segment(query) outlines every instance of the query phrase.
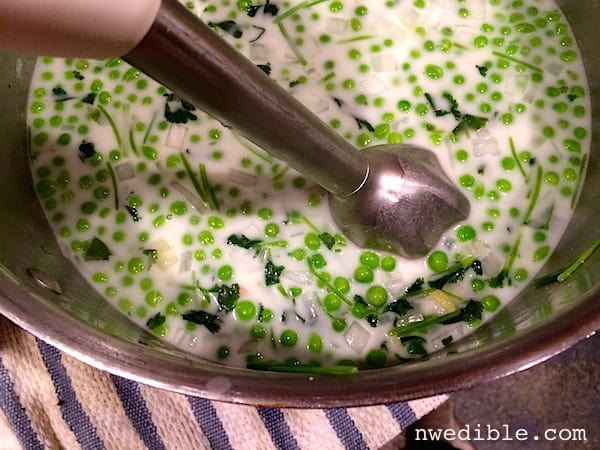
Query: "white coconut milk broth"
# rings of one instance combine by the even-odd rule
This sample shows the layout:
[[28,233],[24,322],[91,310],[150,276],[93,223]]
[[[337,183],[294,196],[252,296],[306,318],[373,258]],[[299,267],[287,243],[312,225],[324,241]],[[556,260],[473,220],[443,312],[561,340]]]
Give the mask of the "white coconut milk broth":
[[[38,195],[62,248],[92,285],[135,322],[188,351],[232,365],[246,365],[247,360],[337,364],[341,359],[372,367],[418,358],[453,341],[492,316],[534,277],[559,240],[571,216],[584,175],[589,143],[589,98],[581,58],[562,14],[551,1],[336,1],[252,3],[241,0],[237,3],[192,1],[185,4],[358,148],[384,143],[412,142],[434,150],[446,171],[471,201],[471,217],[448,232],[428,257],[414,261],[357,247],[343,238],[329,216],[326,194],[316,185],[176,97],[120,60],[102,61],[40,58],[33,78],[29,109],[32,169]],[[407,328],[439,316],[457,314],[470,303],[479,313],[453,324]],[[433,289],[428,282],[448,274],[456,264],[464,265],[464,279]],[[219,287],[240,287],[228,306],[219,303]],[[420,277],[423,281],[424,295],[410,295]],[[270,284],[265,271],[269,263],[276,273]],[[241,237],[257,241],[248,248],[240,244]],[[390,307],[402,299],[405,310]]]

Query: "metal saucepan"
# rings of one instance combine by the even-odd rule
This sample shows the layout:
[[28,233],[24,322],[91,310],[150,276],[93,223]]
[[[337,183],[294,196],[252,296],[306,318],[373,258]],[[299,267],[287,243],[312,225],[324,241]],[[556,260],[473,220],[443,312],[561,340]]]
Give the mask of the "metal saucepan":
[[[529,287],[492,320],[457,345],[457,354],[437,357],[416,364],[360,372],[342,380],[324,376],[256,372],[224,367],[172,348],[129,321],[95,292],[62,255],[43,216],[32,187],[28,164],[25,116],[28,87],[34,60],[0,55],[0,96],[2,103],[0,126],[0,212],[0,312],[26,330],[91,365],[155,386],[216,400],[275,406],[316,407],[354,406],[405,400],[463,388],[521,370],[557,354],[600,328],[600,257],[594,257],[567,282],[540,288]],[[600,152],[598,148],[600,121],[600,36],[594,28],[600,20],[600,4],[595,0],[558,0],[570,22],[584,56],[592,94],[593,133],[592,148],[586,184],[578,207],[568,230],[555,254],[542,271],[547,272],[562,266],[584,250],[600,232],[597,210],[596,188],[600,185]]]

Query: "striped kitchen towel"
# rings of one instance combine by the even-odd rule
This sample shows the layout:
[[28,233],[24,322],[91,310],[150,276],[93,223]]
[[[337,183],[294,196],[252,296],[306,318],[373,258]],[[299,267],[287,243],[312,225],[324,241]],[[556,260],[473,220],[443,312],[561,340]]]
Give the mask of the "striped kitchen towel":
[[390,443],[409,425],[445,401],[447,397],[441,396],[383,406],[326,409],[322,410],[265,408],[216,402],[157,389],[122,378],[94,368],[71,357],[20,329],[0,315],[0,449],[128,449],[194,449],[376,449]]

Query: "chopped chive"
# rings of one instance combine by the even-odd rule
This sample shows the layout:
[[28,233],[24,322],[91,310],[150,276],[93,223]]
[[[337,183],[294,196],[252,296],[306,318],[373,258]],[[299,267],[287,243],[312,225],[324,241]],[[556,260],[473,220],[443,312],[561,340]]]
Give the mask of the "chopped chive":
[[106,110],[105,108],[100,105],[97,105],[98,110],[105,116],[109,123],[113,131],[118,147],[118,148],[122,150],[122,140],[116,124],[113,119],[110,115]]
[[118,210],[119,206],[118,186],[114,170],[111,164],[107,162],[107,166],[109,174],[111,178],[112,185],[114,192],[114,202],[115,210]]
[[511,149],[511,153],[521,174],[522,174],[526,182],[528,182],[529,178],[526,172],[525,171],[523,166],[516,152],[516,148],[512,137],[510,138],[509,139],[509,144]]
[[460,314],[460,310],[457,310],[450,313],[439,315],[432,315],[426,316],[422,321],[409,323],[392,328],[387,334],[392,337],[399,338],[410,335],[416,332],[422,332],[431,326],[453,319]]
[[284,26],[281,22],[277,22],[278,27],[282,35],[288,44],[298,61],[301,65],[305,66],[309,63],[300,52],[298,48],[292,39]]
[[501,53],[501,52],[494,51],[491,53],[496,56],[504,58],[509,60],[518,64],[520,64],[534,71],[539,73],[543,73],[542,69],[538,67],[513,57],[512,56]]
[[136,156],[139,156],[139,151],[135,142],[134,130],[132,127],[129,131],[129,143],[132,150]]
[[358,372],[358,368],[356,366],[346,365],[324,366],[319,366],[306,364],[290,365],[280,363],[264,362],[255,362],[246,364],[248,369],[257,370],[279,372],[326,375],[344,375]]
[[211,209],[218,210],[219,208],[219,203],[216,197],[214,189],[208,178],[205,164],[200,164],[199,167],[200,179],[203,186],[203,189],[207,196],[209,207],[210,205]]
[[537,203],[541,189],[543,173],[543,168],[540,166],[538,166],[537,175],[536,179],[535,184],[531,193],[530,202],[527,210],[523,220],[523,224],[527,225],[529,222],[534,209]]
[[584,179],[585,171],[587,168],[587,154],[583,156],[580,168],[576,187],[572,196],[570,205],[571,209],[574,209],[582,189],[583,179]]

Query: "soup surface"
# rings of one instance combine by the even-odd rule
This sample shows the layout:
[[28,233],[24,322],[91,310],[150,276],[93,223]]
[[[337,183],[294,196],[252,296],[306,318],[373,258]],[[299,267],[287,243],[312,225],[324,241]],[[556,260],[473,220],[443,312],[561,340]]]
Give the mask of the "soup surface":
[[347,241],[332,222],[323,190],[121,60],[39,59],[31,84],[29,111],[31,168],[37,193],[64,252],[98,291],[134,321],[178,347],[224,364],[271,370],[340,372],[411,361],[448,346],[495,313],[529,283],[557,244],[569,220],[583,182],[589,145],[590,105],[582,61],[567,22],[554,3],[546,0],[420,0],[208,1],[185,1],[185,5],[359,149],[382,143],[415,143],[434,150],[447,173],[471,201],[471,217],[446,233],[429,256],[412,261],[379,251],[362,249]]

